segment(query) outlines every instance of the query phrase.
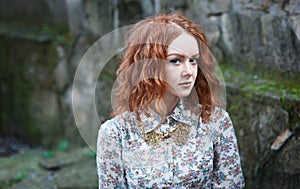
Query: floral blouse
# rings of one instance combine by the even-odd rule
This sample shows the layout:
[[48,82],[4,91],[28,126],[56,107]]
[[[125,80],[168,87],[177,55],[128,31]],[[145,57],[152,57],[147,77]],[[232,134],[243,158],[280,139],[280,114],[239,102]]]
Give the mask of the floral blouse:
[[[141,119],[137,119],[137,115],[134,113],[127,112],[103,123],[99,129],[97,147],[97,168],[99,179],[99,188],[131,188],[204,188],[244,188],[244,182],[236,138],[230,117],[223,109],[216,108],[211,117],[210,123],[203,123],[200,116],[187,109],[180,102],[171,114],[167,117],[167,121],[155,128],[161,122],[162,118],[153,112],[149,115],[142,112],[139,114]],[[159,146],[151,146],[145,141],[142,133],[138,126],[141,122],[145,133],[156,130],[162,133],[166,133],[171,132],[176,129],[176,123],[182,123],[188,125],[190,129],[186,143],[180,145],[174,142],[172,136],[161,141]]]

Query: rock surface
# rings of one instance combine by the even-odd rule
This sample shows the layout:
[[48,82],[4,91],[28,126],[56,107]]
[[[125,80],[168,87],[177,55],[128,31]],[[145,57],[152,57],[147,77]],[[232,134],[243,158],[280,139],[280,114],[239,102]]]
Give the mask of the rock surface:
[[94,152],[87,148],[81,148],[70,151],[60,152],[55,152],[55,156],[46,158],[43,154],[47,153],[39,150],[32,150],[10,157],[1,159],[0,168],[0,188],[19,189],[23,189],[27,188],[34,189],[55,189],[70,188],[74,189],[89,188],[97,188],[97,178],[95,156]]

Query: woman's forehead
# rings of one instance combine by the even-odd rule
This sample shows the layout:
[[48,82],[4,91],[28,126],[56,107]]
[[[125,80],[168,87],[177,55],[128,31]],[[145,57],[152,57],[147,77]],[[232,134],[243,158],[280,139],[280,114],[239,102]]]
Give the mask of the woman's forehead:
[[183,32],[183,33],[173,40],[171,44],[169,45],[168,50],[168,54],[182,54],[187,56],[191,56],[196,54],[199,53],[199,50],[197,41],[194,36],[185,32]]

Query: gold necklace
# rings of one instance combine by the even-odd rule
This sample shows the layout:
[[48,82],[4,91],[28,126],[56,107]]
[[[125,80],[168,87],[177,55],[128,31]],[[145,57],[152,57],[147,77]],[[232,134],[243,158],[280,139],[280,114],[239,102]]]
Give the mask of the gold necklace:
[[[153,147],[159,147],[161,142],[170,137],[173,139],[174,143],[180,146],[186,143],[187,142],[190,131],[190,125],[180,122],[173,123],[177,125],[176,126],[173,130],[167,133],[163,133],[155,130],[153,130],[147,133],[145,133],[144,128],[141,122],[140,121],[138,125],[146,143]],[[163,120],[156,128],[160,127],[164,122],[165,124],[165,120]]]

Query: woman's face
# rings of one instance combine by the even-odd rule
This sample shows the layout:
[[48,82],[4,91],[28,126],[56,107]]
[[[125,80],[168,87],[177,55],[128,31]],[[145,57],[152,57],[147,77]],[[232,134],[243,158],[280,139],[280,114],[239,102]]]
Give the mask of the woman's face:
[[180,98],[185,97],[189,95],[194,85],[196,79],[198,67],[197,63],[199,56],[199,52],[198,45],[196,40],[193,36],[189,34],[184,32],[179,36],[169,45],[167,59],[165,67],[165,81],[168,85],[165,95],[165,97],[173,97]]

